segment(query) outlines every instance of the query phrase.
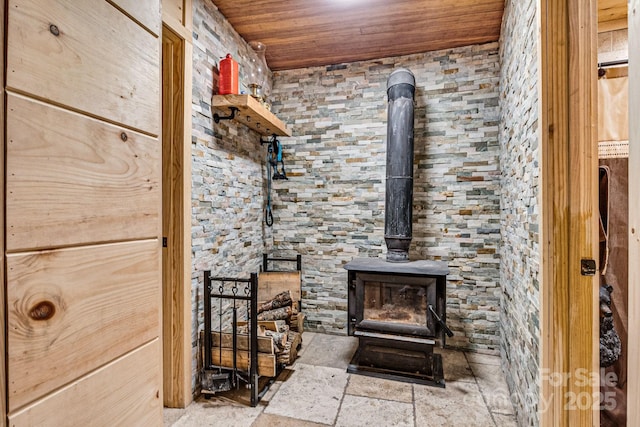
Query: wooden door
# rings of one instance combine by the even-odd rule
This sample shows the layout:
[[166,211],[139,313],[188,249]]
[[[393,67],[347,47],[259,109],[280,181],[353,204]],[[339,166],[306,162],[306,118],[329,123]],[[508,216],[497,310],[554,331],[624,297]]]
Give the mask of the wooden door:
[[160,313],[161,309],[161,254],[160,247],[161,183],[160,104],[160,0],[106,2],[101,0],[43,2],[36,0],[9,0],[7,9],[6,50],[6,204],[4,265],[6,269],[7,419],[11,425],[162,425]]

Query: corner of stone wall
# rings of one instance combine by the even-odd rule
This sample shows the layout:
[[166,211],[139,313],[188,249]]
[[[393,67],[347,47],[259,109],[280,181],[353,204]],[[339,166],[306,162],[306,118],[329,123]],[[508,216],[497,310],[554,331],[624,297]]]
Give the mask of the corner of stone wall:
[[538,426],[538,407],[540,388],[540,286],[540,190],[539,186],[540,166],[539,97],[539,75],[538,64],[539,34],[536,2],[532,0],[521,2],[509,0],[505,3],[500,43],[501,78],[500,89],[500,127],[501,201],[501,233],[502,247],[500,269],[501,301],[501,354],[503,367],[520,426]]
[[192,280],[192,386],[195,394],[199,386],[200,364],[198,346],[198,335],[203,326],[203,270],[211,270],[214,275],[249,277],[250,272],[257,272],[261,264],[263,253],[273,247],[271,229],[265,226],[263,220],[266,185],[265,150],[260,143],[261,136],[235,121],[214,122],[211,101],[216,84],[219,60],[229,53],[240,63],[241,77],[248,73],[248,58],[256,54],[237,33],[210,0],[193,0],[193,93],[192,116]]

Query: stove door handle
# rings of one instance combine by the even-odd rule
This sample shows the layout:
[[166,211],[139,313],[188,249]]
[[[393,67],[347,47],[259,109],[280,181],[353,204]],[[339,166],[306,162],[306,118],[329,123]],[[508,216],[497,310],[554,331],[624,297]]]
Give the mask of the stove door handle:
[[431,312],[435,319],[437,323],[441,326],[448,337],[452,337],[454,334],[447,326],[446,324],[435,311],[432,304],[429,304],[428,307],[429,311]]

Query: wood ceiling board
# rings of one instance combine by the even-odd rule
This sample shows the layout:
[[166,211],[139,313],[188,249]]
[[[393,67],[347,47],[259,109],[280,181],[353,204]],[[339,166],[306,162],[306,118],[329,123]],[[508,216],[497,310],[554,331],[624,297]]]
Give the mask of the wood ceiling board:
[[[280,61],[283,70],[307,67],[325,66],[327,65],[379,59],[389,57],[408,55],[425,52],[427,49],[420,50],[416,52],[414,48],[415,44],[412,44],[407,47],[397,46],[393,53],[372,50],[368,56],[362,55],[354,59],[353,55],[349,53],[341,55],[339,53],[328,51],[324,56],[333,58],[333,61],[329,63],[319,63],[317,58],[297,59],[290,59],[285,58]],[[436,42],[430,44],[428,50],[436,50],[447,49],[466,46],[473,44],[481,44],[495,41],[495,38],[470,38],[466,37],[456,43],[452,40],[440,43]]]
[[277,70],[326,65],[410,54],[494,41],[499,38],[504,2],[500,0],[463,0],[456,2],[445,0],[364,0],[348,2],[344,0],[292,0],[285,2],[273,0],[213,0],[220,11],[246,41],[261,41],[267,45],[266,58],[271,70]]
[[611,21],[627,20],[628,8],[626,0],[598,0],[598,23],[601,24],[606,22]]

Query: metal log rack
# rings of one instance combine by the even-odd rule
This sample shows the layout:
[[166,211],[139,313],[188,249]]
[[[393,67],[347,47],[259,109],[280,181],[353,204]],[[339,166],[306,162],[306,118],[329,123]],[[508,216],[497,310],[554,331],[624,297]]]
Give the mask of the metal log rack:
[[[257,273],[251,273],[250,278],[211,277],[211,271],[204,271],[204,337],[203,341],[204,351],[203,369],[201,381],[202,391],[205,397],[209,397],[213,394],[240,388],[241,384],[245,384],[250,390],[250,405],[255,407],[275,380],[271,379],[260,389],[259,385],[258,362],[258,340],[257,303],[258,277]],[[232,340],[233,360],[232,367],[222,366],[222,350],[218,361],[213,360],[212,351],[212,299],[218,300],[218,328],[221,335],[223,330],[224,301],[231,302],[232,318]],[[248,328],[249,350],[239,350],[237,345],[238,327],[238,308],[245,304]],[[247,370],[237,368],[238,351],[248,351],[249,366]]]

